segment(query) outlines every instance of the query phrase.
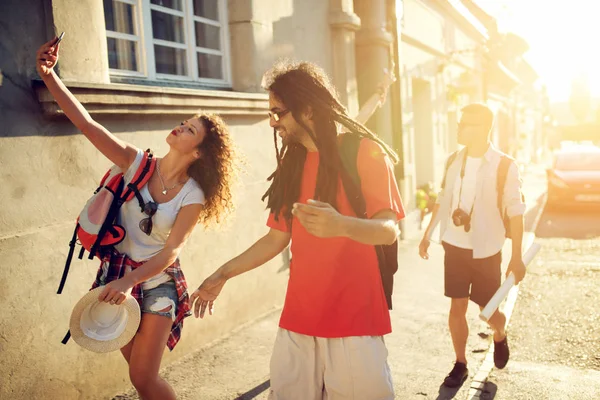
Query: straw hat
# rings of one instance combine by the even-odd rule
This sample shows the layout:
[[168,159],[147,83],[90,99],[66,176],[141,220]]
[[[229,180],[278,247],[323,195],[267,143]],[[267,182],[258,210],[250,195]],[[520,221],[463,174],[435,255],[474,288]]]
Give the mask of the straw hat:
[[128,294],[124,303],[117,305],[98,301],[98,297],[105,287],[101,286],[90,291],[78,301],[73,310],[70,320],[70,332],[74,341],[82,347],[95,352],[104,353],[117,350],[128,344],[137,332],[141,319],[141,312],[137,300]]

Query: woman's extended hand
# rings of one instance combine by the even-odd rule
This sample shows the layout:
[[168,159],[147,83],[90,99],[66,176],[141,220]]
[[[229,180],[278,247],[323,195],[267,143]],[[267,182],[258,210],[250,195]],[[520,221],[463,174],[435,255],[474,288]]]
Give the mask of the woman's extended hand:
[[60,45],[61,44],[55,45],[59,38],[55,37],[55,38],[48,42],[43,45],[38,49],[36,57],[36,68],[41,77],[48,76],[51,72],[57,63],[58,59],[58,53]]

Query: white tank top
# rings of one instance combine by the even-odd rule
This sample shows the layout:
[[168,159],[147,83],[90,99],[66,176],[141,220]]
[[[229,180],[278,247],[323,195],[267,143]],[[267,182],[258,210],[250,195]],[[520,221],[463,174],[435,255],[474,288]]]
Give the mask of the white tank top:
[[[189,178],[176,196],[171,200],[165,203],[158,204],[158,209],[152,218],[153,228],[150,235],[146,235],[139,227],[140,221],[148,216],[142,212],[136,197],[122,205],[119,216],[119,223],[125,228],[126,234],[125,239],[115,247],[120,252],[126,254],[133,260],[137,262],[145,261],[153,257],[163,249],[179,211],[184,206],[192,204],[204,204],[205,198],[203,191],[194,179]],[[143,283],[143,289],[148,290],[171,279],[166,273],[162,272]],[[136,158],[125,174],[126,181],[131,180],[142,160],[144,152],[139,149]],[[154,201],[148,190],[148,183],[139,190],[144,202]]]

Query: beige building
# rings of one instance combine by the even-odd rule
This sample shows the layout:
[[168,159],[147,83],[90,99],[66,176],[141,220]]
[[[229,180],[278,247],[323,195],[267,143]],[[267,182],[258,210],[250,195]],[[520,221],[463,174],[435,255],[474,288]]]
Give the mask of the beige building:
[[[401,92],[403,153],[404,157],[403,193],[410,210],[415,200],[411,190],[429,181],[438,188],[444,173],[444,161],[449,153],[457,149],[457,126],[461,108],[472,102],[484,102],[494,111],[496,119],[490,139],[502,150],[517,157],[518,162],[528,163],[534,159],[538,148],[542,146],[543,94],[534,86],[538,75],[522,57],[528,49],[527,43],[515,34],[498,32],[495,18],[479,7],[474,0],[405,0],[403,17],[401,23]],[[411,213],[403,226],[408,233],[413,232],[417,215]]]
[[[0,301],[3,309],[0,319],[0,399],[59,399],[106,398],[128,387],[127,367],[119,353],[93,354],[72,343],[61,345],[74,303],[91,285],[98,261],[74,260],[63,295],[56,294],[76,216],[109,164],[64,116],[35,73],[35,52],[40,45],[65,30],[58,70],[61,78],[94,117],[120,138],[163,155],[166,150],[165,137],[174,126],[200,109],[223,114],[246,161],[246,169],[237,188],[237,211],[227,226],[207,232],[197,228],[182,254],[182,267],[193,289],[218,266],[247,247],[267,231],[265,205],[260,200],[275,164],[272,133],[267,120],[267,97],[260,87],[261,75],[277,58],[290,57],[317,62],[330,74],[351,113],[357,113],[360,103],[375,91],[384,67],[390,66],[390,48],[396,36],[390,28],[397,2],[381,0],[101,0],[5,0],[0,3],[0,68],[4,77],[0,87],[0,201],[4,206],[0,212]],[[227,284],[219,300],[217,315],[205,320],[186,319],[182,340],[171,354],[166,354],[163,366],[202,347],[263,314],[281,306],[286,287],[288,257],[284,254],[266,265]],[[391,104],[399,98],[399,88],[370,122],[370,126],[398,148],[401,130],[395,130]]]
[[[403,187],[404,199],[410,210],[415,207],[414,189],[428,181],[438,188],[444,173],[444,162],[448,154],[457,149],[456,132],[460,108],[472,102],[483,100],[482,50],[487,38],[486,29],[459,1],[405,0],[401,34],[401,78],[404,160],[404,178]],[[409,234],[415,230],[418,214],[413,212],[407,218],[405,229]]]

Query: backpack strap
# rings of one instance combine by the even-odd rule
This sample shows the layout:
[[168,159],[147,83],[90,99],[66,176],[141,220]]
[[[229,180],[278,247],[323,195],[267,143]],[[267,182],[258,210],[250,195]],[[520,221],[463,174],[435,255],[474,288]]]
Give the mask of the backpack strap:
[[79,224],[77,224],[74,230],[73,236],[69,244],[69,251],[68,255],[60,282],[58,287],[57,294],[61,294],[63,290],[70,267],[74,252],[77,241],[77,235],[79,228]]
[[[341,138],[340,149],[340,154],[341,164],[340,174],[344,190],[351,206],[357,217],[367,219],[366,204],[361,188],[361,180],[358,171],[357,161],[360,144],[363,138],[358,135],[351,133],[344,133]],[[374,247],[376,252],[380,274],[388,309],[392,310],[393,276],[398,268],[397,251],[398,253],[398,240],[391,245],[375,245]]]
[[341,136],[340,152],[340,156],[342,167],[340,173],[344,190],[352,208],[358,218],[366,218],[366,207],[365,200],[361,191],[361,184],[357,164],[358,152],[362,138],[355,134],[351,133],[346,133]]
[[67,343],[69,340],[71,336],[70,330],[68,330],[64,337],[61,341],[62,344],[67,344]]
[[444,172],[443,178],[441,183],[441,187],[442,191],[445,188],[446,184],[447,173],[449,168],[457,157],[460,151],[461,150],[457,150],[452,153],[451,153],[446,162]]
[[126,186],[126,190],[121,198],[121,202],[129,201],[132,197],[133,194],[138,201],[140,207],[143,213],[144,207],[144,202],[139,190],[142,187],[148,182],[151,177],[155,167],[156,161],[151,150],[147,149],[141,162],[131,182],[128,182]]
[[[122,202],[113,201],[109,209],[105,219],[97,235],[97,238],[93,245],[91,246],[88,257],[91,261],[100,249],[100,245],[102,240],[106,234],[110,229],[113,223],[118,216],[119,210]],[[115,196],[121,198],[124,188],[124,184],[123,180],[120,180],[116,189],[115,190]]]

